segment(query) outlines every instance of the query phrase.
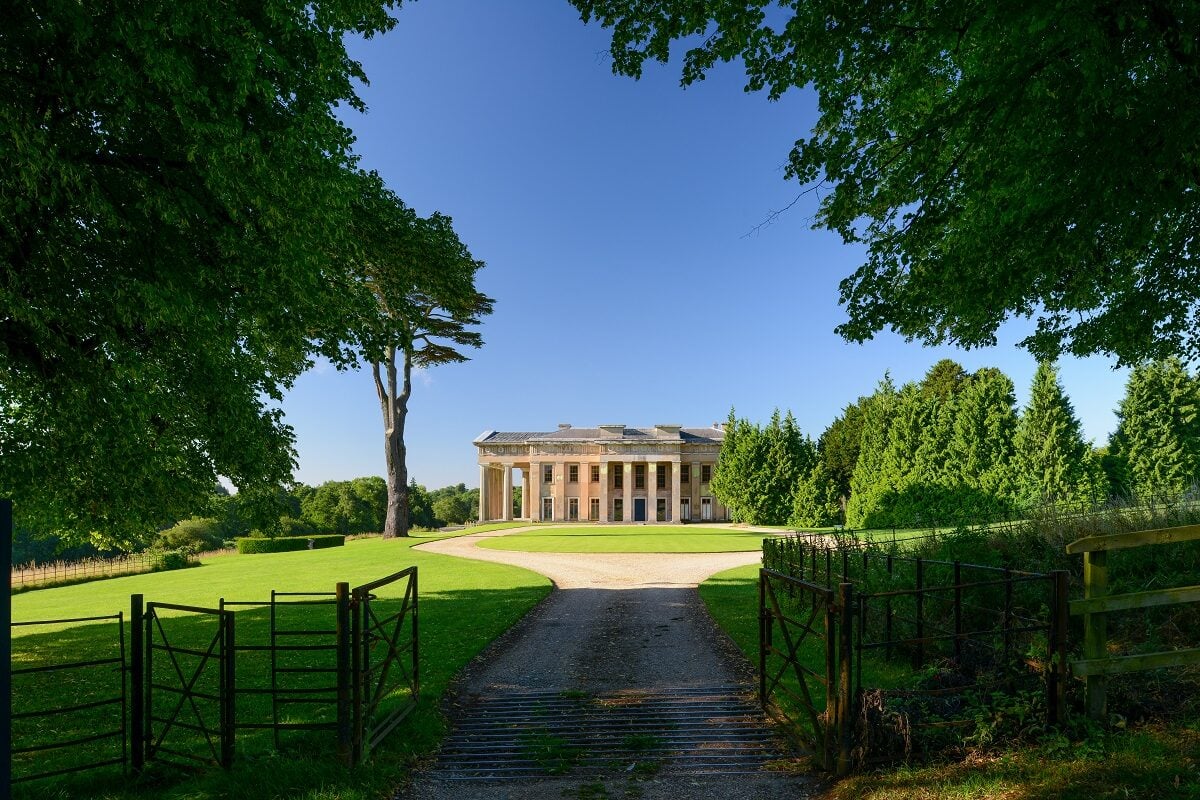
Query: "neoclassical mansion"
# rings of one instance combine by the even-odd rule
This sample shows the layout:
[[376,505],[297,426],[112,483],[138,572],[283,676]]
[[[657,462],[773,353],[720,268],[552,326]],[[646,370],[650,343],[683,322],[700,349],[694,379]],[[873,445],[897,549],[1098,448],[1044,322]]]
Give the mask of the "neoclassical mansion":
[[513,519],[513,469],[521,470],[523,486],[520,519],[547,521],[653,522],[728,521],[728,512],[712,495],[709,485],[724,435],[719,423],[707,428],[687,428],[677,425],[658,425],[648,428],[631,428],[621,424],[601,425],[595,428],[576,428],[564,423],[551,432],[485,432],[475,439],[480,469],[479,521]]

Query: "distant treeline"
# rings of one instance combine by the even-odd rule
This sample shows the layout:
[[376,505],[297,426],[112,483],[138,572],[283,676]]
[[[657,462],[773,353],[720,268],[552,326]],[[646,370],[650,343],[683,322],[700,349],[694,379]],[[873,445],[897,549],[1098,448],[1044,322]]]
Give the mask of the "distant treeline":
[[[321,533],[353,534],[374,533],[382,530],[387,500],[386,483],[381,477],[371,476],[345,481],[330,481],[317,486],[295,484],[291,489],[267,493],[246,492],[232,495],[222,487],[216,487],[207,504],[192,515],[160,531],[150,532],[143,544],[145,548],[198,552],[222,547],[237,537],[252,535],[301,535]],[[410,514],[413,528],[431,529],[474,521],[478,509],[478,489],[469,489],[462,483],[429,491],[414,481],[409,484]],[[14,564],[38,563],[58,559],[78,559],[111,554],[86,545],[62,549],[55,538],[36,538],[28,531],[17,531],[13,544]]]
[[1193,375],[1176,359],[1142,363],[1132,371],[1118,411],[1118,426],[1106,447],[1095,447],[1083,439],[1079,422],[1051,364],[1039,363],[1027,405],[1018,413],[1013,381],[999,369],[985,367],[971,374],[950,359],[936,363],[921,381],[897,387],[886,374],[874,393],[849,404],[815,442],[799,430],[790,412],[762,426],[730,414],[712,491],[739,522],[819,528],[840,524],[856,528],[905,527],[996,518],[1045,504],[1095,504],[1111,498],[1183,493],[1200,483],[1200,376]]

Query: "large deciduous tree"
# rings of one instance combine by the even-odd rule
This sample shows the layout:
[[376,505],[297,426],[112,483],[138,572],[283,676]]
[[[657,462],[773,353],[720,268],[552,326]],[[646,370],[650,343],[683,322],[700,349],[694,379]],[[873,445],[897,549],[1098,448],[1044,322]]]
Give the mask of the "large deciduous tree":
[[376,303],[359,324],[359,343],[363,359],[370,363],[383,421],[388,493],[384,537],[407,536],[411,524],[404,433],[414,369],[468,360],[461,348],[483,346],[481,334],[471,328],[493,309],[493,301],[475,288],[475,277],[484,264],[474,258],[455,232],[450,218],[437,212],[427,218],[420,217],[385,186],[376,174],[360,174],[361,194],[355,209],[358,244],[355,266],[362,283],[370,289]]
[[348,34],[370,35],[391,28],[390,0],[274,0],[212,4],[49,1],[8,6],[0,49],[0,362],[0,496],[12,496],[22,525],[79,540],[90,536],[107,543],[135,541],[199,505],[220,473],[242,488],[288,481],[293,467],[292,434],[274,403],[315,354],[343,357],[354,304],[370,302],[338,255],[352,248],[347,215],[354,195],[352,133],[333,111],[338,104],[362,109],[352,84],[365,77],[342,43]]
[[1023,342],[1036,355],[1112,353],[1125,363],[1177,353],[1200,359],[1200,136],[1200,5],[1184,0],[991,4],[982,0],[918,3],[757,0],[727,3],[681,0],[572,0],[584,18],[612,28],[613,71],[638,77],[647,58],[667,62],[673,41],[687,40],[682,83],[698,81],[719,61],[742,60],[750,90],[766,90],[773,100],[794,87],[813,87],[821,112],[812,134],[796,142],[786,174],[823,190],[816,223],[866,247],[866,260],[840,287],[850,318],[837,329],[845,338],[861,342],[888,327],[911,339],[975,346],[994,344],[997,327],[1009,316],[1037,317],[1036,331]]

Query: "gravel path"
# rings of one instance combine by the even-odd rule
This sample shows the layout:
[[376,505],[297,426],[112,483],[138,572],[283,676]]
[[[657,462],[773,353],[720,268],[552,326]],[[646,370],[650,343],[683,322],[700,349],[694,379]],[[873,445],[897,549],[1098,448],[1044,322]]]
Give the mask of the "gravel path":
[[[713,573],[759,561],[759,552],[696,554],[611,553],[589,554],[533,553],[476,548],[478,540],[518,532],[522,527],[422,544],[421,550],[524,567],[550,577],[557,590],[466,670],[451,701],[457,726],[469,730],[497,699],[550,692],[611,697],[631,693],[641,697],[665,698],[720,686],[752,713],[754,707],[745,700],[753,690],[750,666],[708,614],[695,587]],[[731,775],[673,774],[668,768],[639,780],[627,774],[478,782],[445,780],[445,770],[419,775],[406,796],[414,800],[473,800],[477,798],[625,798],[685,800],[730,797],[747,798],[807,797],[813,787],[809,780],[771,772]]]

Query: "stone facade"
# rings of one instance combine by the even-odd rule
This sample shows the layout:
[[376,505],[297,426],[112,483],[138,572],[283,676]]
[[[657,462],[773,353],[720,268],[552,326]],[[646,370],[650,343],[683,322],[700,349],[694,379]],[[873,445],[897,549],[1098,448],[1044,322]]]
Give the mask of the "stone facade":
[[624,425],[602,425],[595,428],[575,428],[564,423],[552,432],[485,432],[475,439],[480,469],[480,521],[513,519],[513,469],[521,470],[523,487],[520,519],[565,522],[583,521],[645,523],[728,521],[728,511],[712,496],[709,485],[724,435],[719,423],[707,428],[687,428],[677,425],[659,425],[649,428],[629,428]]

